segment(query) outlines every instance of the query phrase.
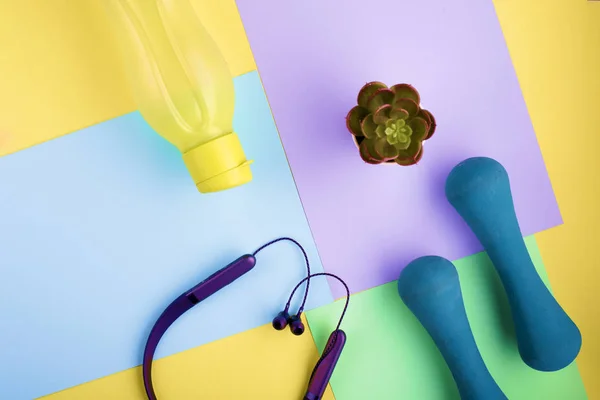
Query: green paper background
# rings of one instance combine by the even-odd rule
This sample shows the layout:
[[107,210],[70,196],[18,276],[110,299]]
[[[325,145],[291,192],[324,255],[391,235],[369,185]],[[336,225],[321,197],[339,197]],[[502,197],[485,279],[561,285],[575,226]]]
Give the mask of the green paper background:
[[[397,292],[397,281],[390,283],[353,295],[341,328],[347,333],[347,342],[339,362],[330,381],[336,400],[370,399],[375,400],[399,399],[442,400],[460,399],[450,371],[429,335],[403,303]],[[535,371],[524,364],[518,353],[514,331],[507,300],[499,279],[486,253],[480,253],[454,262],[459,274],[467,313],[476,342],[491,373],[510,400],[530,400],[543,399],[578,400],[587,398],[583,384],[575,363],[558,372],[548,373]],[[344,298],[334,303],[305,313],[320,353],[337,321],[344,304]],[[534,236],[525,238],[527,246],[535,265],[543,280],[548,285],[547,276]]]

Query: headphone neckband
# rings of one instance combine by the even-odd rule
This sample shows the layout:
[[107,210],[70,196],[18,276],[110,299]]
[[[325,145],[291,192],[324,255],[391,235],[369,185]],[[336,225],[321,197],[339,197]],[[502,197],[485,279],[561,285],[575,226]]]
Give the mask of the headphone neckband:
[[301,245],[293,239],[287,238],[279,238],[264,245],[251,254],[243,255],[228,265],[216,272],[176,298],[163,312],[159,317],[151,330],[145,346],[143,356],[142,371],[144,387],[149,400],[157,400],[152,381],[152,365],[155,352],[161,339],[171,325],[180,317],[194,306],[235,281],[253,269],[256,264],[255,255],[264,248],[280,240],[288,240],[294,242],[302,251],[305,258],[308,274],[294,289],[286,306],[286,310],[294,293],[304,281],[308,282],[298,316],[302,312],[307,298],[310,279],[315,276],[326,275],[337,279],[345,285],[348,296],[342,315],[335,330],[331,333],[323,353],[312,372],[306,393],[303,400],[317,400],[322,398],[330,378],[346,341],[346,333],[339,328],[347,307],[349,299],[349,291],[347,285],[337,276],[327,273],[310,274],[310,268],[307,255]]
[[253,255],[244,255],[220,270],[216,272],[192,288],[175,299],[163,312],[157,320],[150,333],[144,350],[142,367],[144,386],[149,400],[157,400],[153,387],[151,371],[153,359],[158,344],[162,337],[171,325],[180,317],[194,306],[233,282],[248,272],[255,266],[256,261]]

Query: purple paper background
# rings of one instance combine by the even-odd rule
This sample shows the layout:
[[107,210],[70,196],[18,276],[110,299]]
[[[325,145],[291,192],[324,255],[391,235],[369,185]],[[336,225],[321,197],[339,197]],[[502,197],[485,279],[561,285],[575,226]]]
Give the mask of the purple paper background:
[[[444,181],[452,167],[467,157],[490,156],[501,162],[510,174],[515,205],[524,236],[561,224],[561,217],[496,14],[491,0],[418,0],[325,1],[238,0],[238,6],[277,125],[325,270],[342,276],[356,292],[395,280],[403,267],[414,258],[428,254],[436,254],[453,260],[482,251],[481,245],[444,198]],[[438,124],[436,134],[425,144],[423,160],[415,167],[374,166],[363,163],[346,129],[344,119],[362,85],[374,79],[390,85],[404,82],[412,84],[419,90],[424,107],[433,112]],[[343,288],[331,281],[335,298],[344,295]]]

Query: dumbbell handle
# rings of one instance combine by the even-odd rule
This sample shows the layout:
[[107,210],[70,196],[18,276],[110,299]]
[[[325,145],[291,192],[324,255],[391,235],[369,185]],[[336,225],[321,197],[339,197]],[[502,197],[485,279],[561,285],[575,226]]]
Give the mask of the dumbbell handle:
[[508,176],[503,167],[494,160],[486,158],[473,158],[459,164],[449,175],[446,188],[447,197],[478,238],[496,269],[507,294],[515,327],[519,351],[525,363],[536,370],[545,371],[554,371],[564,368],[574,360],[581,348],[581,336],[578,328],[556,300],[537,272],[524,242],[515,211]]
[[462,400],[506,400],[507,398],[494,380],[484,362],[475,341],[465,310],[458,274],[454,266],[449,260],[435,256],[425,256],[412,261],[402,272],[398,281],[398,292],[403,301],[427,331],[440,351],[455,381]]

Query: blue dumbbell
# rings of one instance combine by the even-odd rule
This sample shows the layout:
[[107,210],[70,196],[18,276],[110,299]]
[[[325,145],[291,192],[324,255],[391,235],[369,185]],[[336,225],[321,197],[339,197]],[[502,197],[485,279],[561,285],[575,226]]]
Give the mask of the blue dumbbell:
[[435,256],[425,256],[412,261],[402,272],[398,281],[398,292],[403,301],[429,333],[446,362],[453,376],[462,400],[503,400],[507,399],[489,372],[479,352],[470,327],[465,310],[457,271],[453,264],[444,258]]
[[504,167],[498,161],[485,157],[478,157],[465,160],[456,166],[450,173],[447,179],[445,188],[447,199],[471,228],[487,252],[499,275],[507,294],[515,327],[519,352],[524,362],[532,368],[541,371],[556,371],[568,366],[577,356],[581,347],[581,335],[579,329],[555,299],[538,274],[527,250],[517,219],[514,207],[508,174]]

